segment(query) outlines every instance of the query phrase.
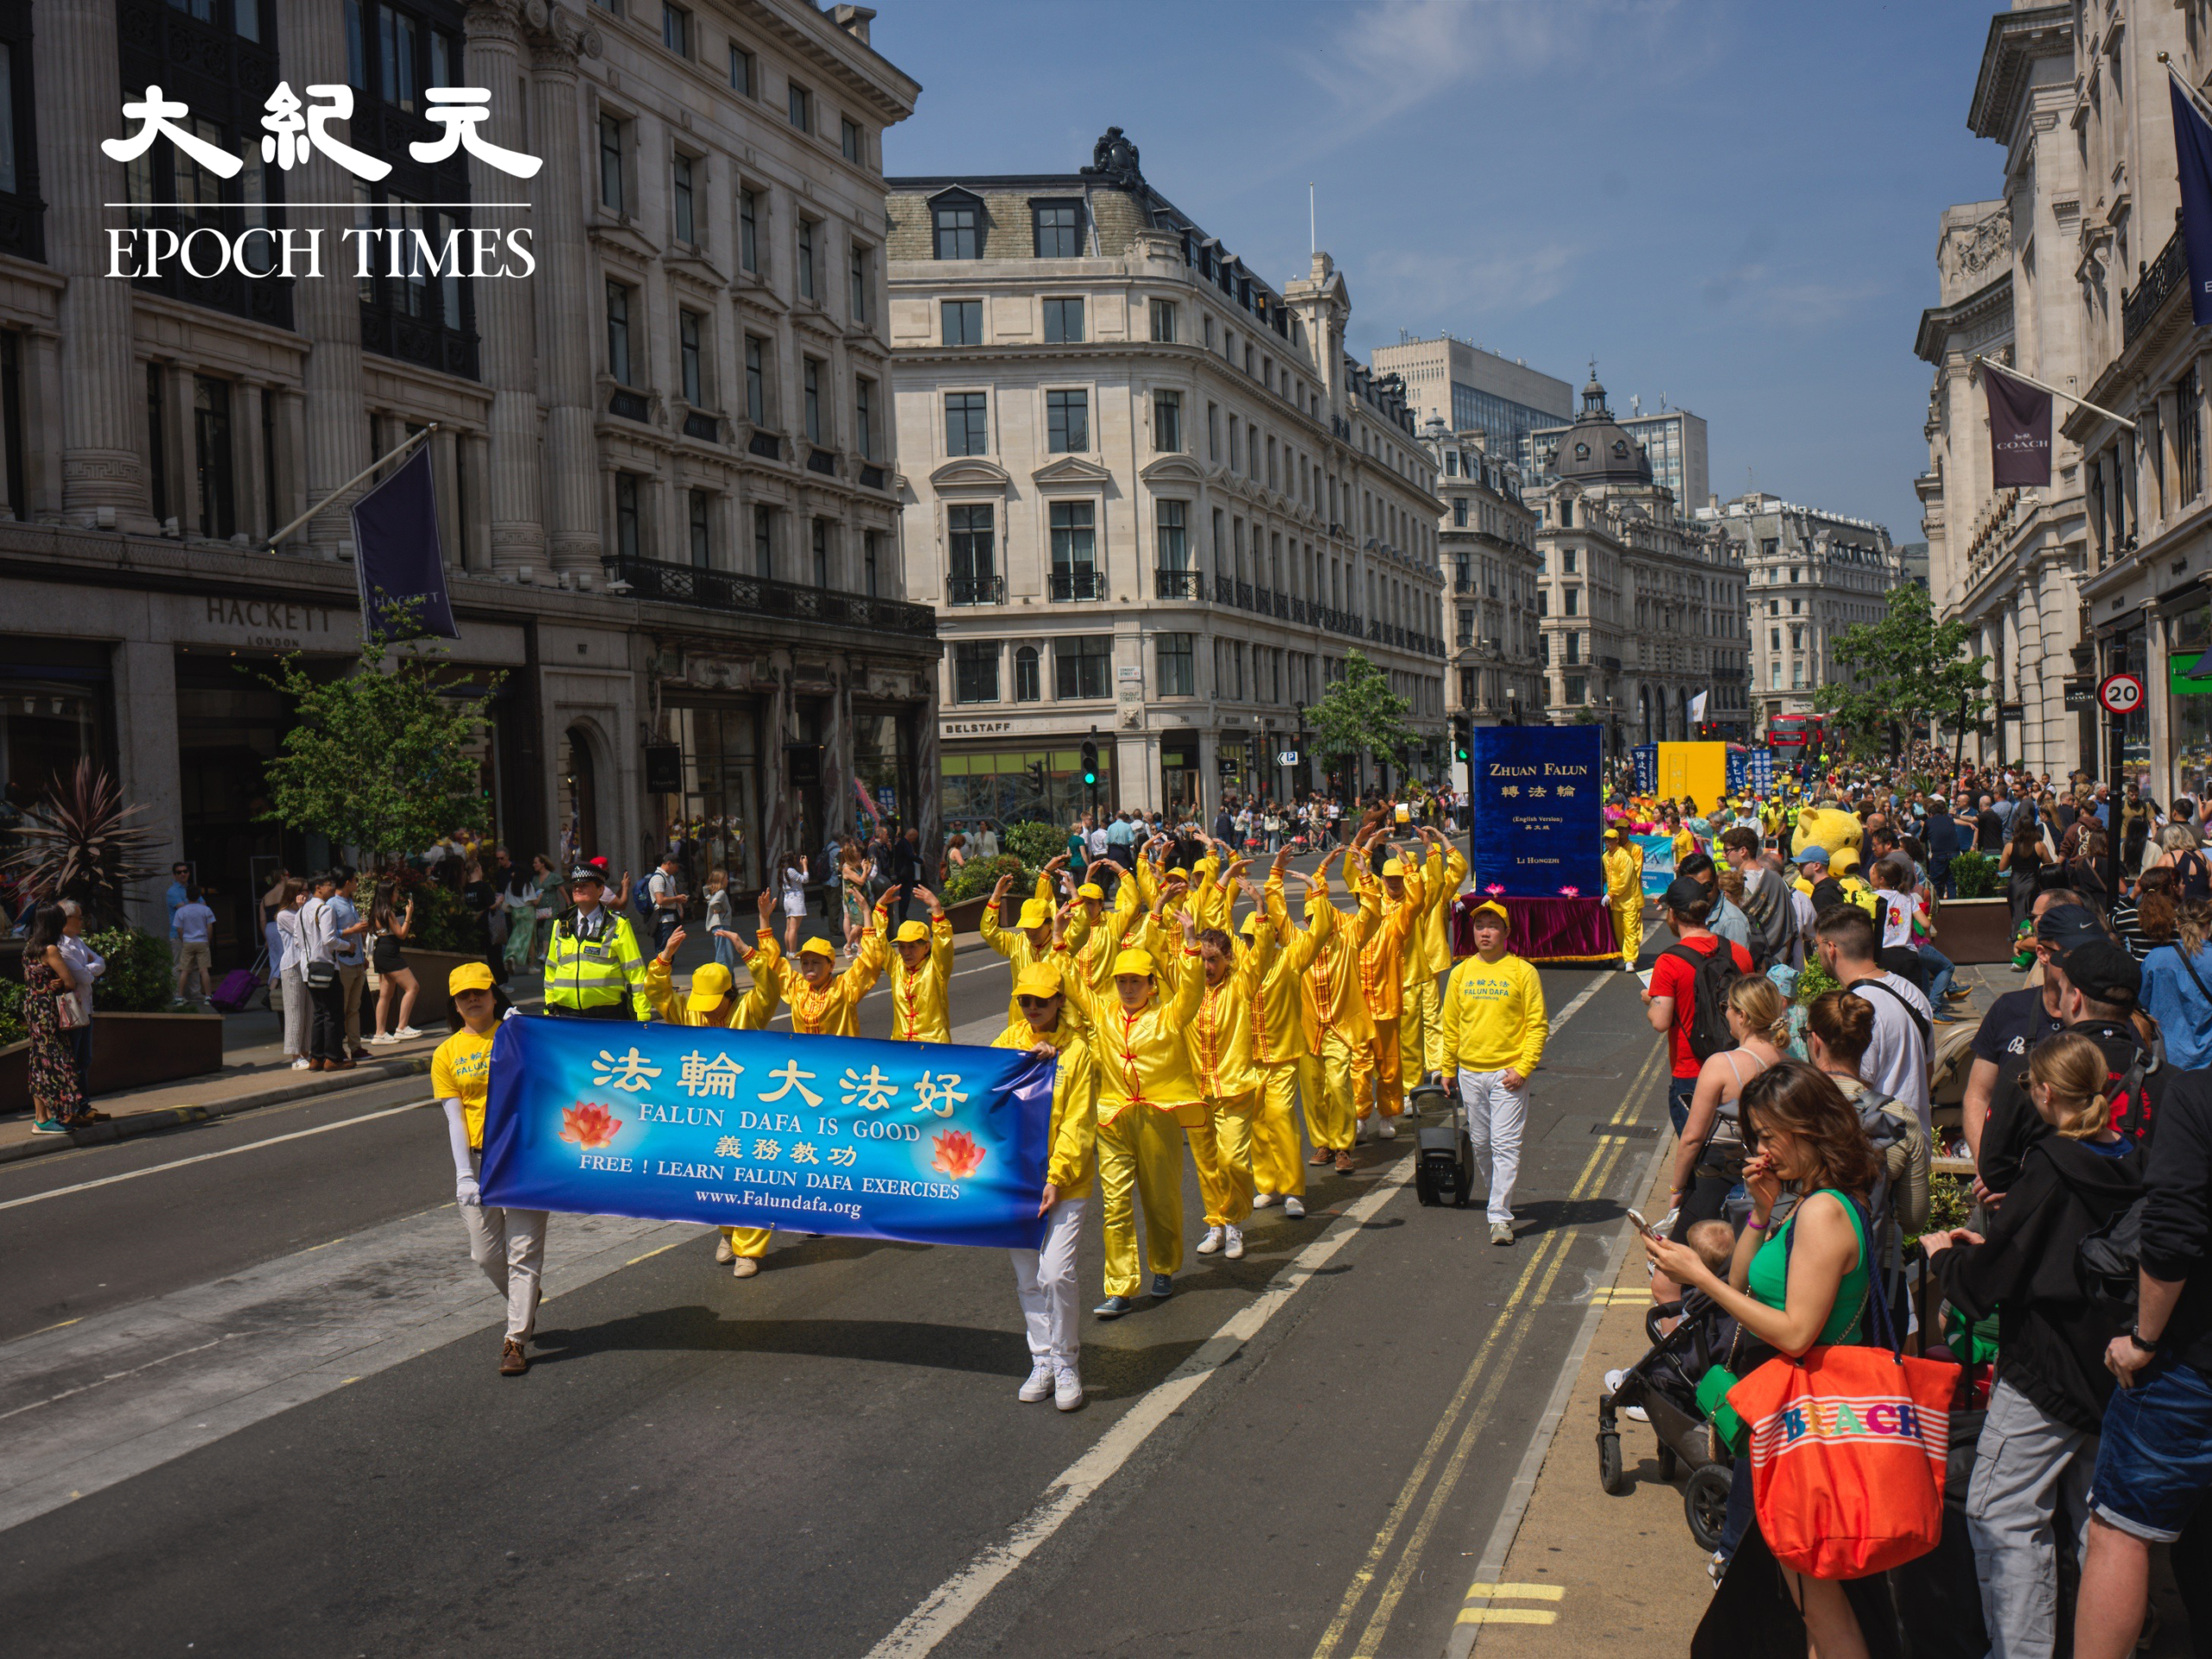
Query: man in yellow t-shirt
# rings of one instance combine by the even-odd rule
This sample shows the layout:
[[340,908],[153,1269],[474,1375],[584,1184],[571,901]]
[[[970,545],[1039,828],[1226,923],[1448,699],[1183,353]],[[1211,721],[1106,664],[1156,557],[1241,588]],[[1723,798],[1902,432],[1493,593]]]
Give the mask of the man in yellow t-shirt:
[[455,1166],[457,1205],[470,1241],[471,1256],[507,1301],[507,1321],[499,1368],[502,1376],[519,1376],[529,1369],[525,1346],[534,1332],[548,1212],[504,1209],[482,1204],[479,1185],[490,1059],[499,1019],[491,969],[483,963],[465,963],[450,971],[448,992],[463,1024],[434,1052],[431,1070],[433,1092],[445,1111]]
[[1477,1165],[1490,1161],[1488,1212],[1491,1243],[1510,1247],[1514,1242],[1510,1202],[1528,1105],[1528,1079],[1541,1059],[1548,1034],[1548,1015],[1536,969],[1508,951],[1509,917],[1503,905],[1491,899],[1477,907],[1472,917],[1476,953],[1454,966],[1444,995],[1446,1087],[1457,1081]]

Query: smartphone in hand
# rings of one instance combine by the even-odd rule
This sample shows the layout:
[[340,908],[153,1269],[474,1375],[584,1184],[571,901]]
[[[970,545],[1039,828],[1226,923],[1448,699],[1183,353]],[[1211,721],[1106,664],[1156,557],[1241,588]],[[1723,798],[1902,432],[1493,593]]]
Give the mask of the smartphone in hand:
[[1657,1236],[1649,1224],[1637,1209],[1628,1208],[1624,1213],[1640,1235],[1648,1239]]

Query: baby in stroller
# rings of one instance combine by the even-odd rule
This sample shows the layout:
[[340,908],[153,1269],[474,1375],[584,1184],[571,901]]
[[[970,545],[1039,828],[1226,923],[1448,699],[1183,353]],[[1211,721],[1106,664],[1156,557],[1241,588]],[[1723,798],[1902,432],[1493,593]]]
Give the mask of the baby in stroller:
[[[1617,1417],[1623,1412],[1650,1423],[1657,1438],[1659,1478],[1671,1482],[1680,1466],[1691,1471],[1684,1491],[1685,1514],[1692,1534],[1708,1552],[1718,1548],[1724,1533],[1733,1453],[1700,1401],[1700,1382],[1717,1367],[1740,1379],[1765,1356],[1750,1351],[1762,1345],[1738,1328],[1738,1322],[1702,1294],[1691,1288],[1677,1301],[1655,1305],[1646,1313],[1646,1331],[1652,1344],[1646,1355],[1625,1370],[1608,1372],[1598,1407],[1601,1485],[1609,1494],[1622,1495],[1633,1484],[1622,1465]],[[1709,1220],[1692,1225],[1682,1240],[1719,1274],[1727,1273],[1735,1246],[1735,1231],[1726,1220]]]

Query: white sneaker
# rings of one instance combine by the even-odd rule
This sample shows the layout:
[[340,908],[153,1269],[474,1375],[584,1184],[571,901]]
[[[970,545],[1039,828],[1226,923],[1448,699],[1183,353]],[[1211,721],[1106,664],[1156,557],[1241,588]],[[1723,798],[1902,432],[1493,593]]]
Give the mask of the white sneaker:
[[1204,1237],[1195,1249],[1198,1255],[1209,1255],[1220,1251],[1224,1246],[1224,1230],[1221,1226],[1209,1227]]
[[1383,1140],[1392,1140],[1397,1137],[1397,1130],[1394,1122],[1386,1118],[1378,1119],[1377,1137]]
[[397,1041],[419,1038],[425,1034],[418,1028],[410,1024],[399,1028],[393,1035],[391,1040]]
[[312,1069],[312,1062],[305,1058],[293,1059],[290,1065],[290,1070],[308,1070]]
[[1639,1405],[1631,1405],[1624,1408],[1623,1414],[1630,1420],[1641,1423],[1649,1423],[1649,1420],[1646,1408]]
[[1375,1120],[1370,1117],[1359,1119],[1356,1124],[1355,1144],[1368,1142],[1374,1138]]
[[1617,1368],[1607,1371],[1605,1375],[1604,1384],[1606,1393],[1610,1395],[1618,1392],[1621,1382],[1627,1374],[1625,1370]]
[[1224,1228],[1225,1240],[1224,1253],[1226,1258],[1231,1260],[1241,1259],[1244,1254],[1244,1240],[1240,1228],[1231,1225]]
[[1056,1367],[1048,1357],[1033,1357],[1032,1373],[1018,1391],[1018,1398],[1024,1402],[1039,1402],[1055,1392]]
[[365,1045],[372,1046],[383,1045],[396,1039],[381,1033],[373,1033],[364,1039]]
[[1286,1217],[1293,1219],[1303,1218],[1306,1212],[1301,1198],[1292,1195],[1282,1199]]
[[1273,1206],[1278,1202],[1277,1195],[1272,1192],[1263,1192],[1255,1194],[1252,1206],[1255,1211]]
[[1084,1389],[1077,1370],[1071,1365],[1059,1368],[1055,1377],[1052,1390],[1054,1402],[1058,1409],[1065,1412],[1075,1410],[1083,1404],[1084,1397]]

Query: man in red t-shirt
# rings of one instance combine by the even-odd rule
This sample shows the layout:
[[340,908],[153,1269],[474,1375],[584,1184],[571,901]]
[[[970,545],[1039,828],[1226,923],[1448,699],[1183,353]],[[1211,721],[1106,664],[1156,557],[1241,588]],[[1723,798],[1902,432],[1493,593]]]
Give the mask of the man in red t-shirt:
[[[1692,1051],[1689,1035],[1694,1015],[1694,968],[1670,948],[1656,959],[1649,988],[1643,993],[1651,1027],[1669,1036],[1672,1067],[1668,1110],[1678,1136],[1684,1128],[1702,1062]],[[1702,884],[1692,877],[1677,877],[1661,899],[1663,918],[1682,947],[1703,957],[1723,947],[1729,950],[1739,973],[1747,976],[1754,971],[1753,960],[1741,944],[1722,940],[1705,925],[1713,902]]]

